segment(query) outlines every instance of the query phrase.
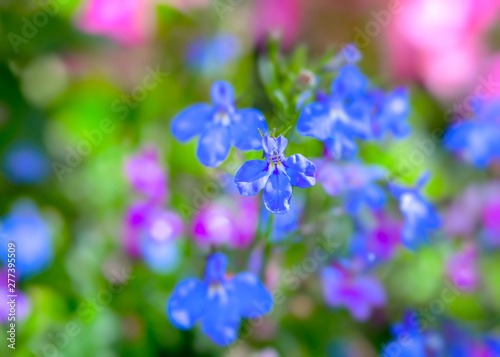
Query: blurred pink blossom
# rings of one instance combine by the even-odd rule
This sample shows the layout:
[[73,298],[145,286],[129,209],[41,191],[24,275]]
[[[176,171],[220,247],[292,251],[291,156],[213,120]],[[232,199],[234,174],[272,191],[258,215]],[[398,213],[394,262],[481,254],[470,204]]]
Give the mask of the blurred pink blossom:
[[256,0],[255,3],[252,21],[255,38],[258,43],[263,43],[269,34],[280,34],[284,48],[291,46],[297,38],[299,30],[301,13],[299,4],[297,0]]
[[144,42],[150,34],[151,26],[154,20],[153,11],[154,2],[149,0],[87,0],[84,6],[83,11],[77,22],[77,26],[83,31],[91,34],[105,36],[124,46],[131,46],[140,44]]
[[193,220],[192,230],[194,239],[200,246],[204,247],[225,245],[229,247],[239,249],[248,247],[253,241],[257,227],[258,219],[258,202],[255,198],[242,197],[235,195],[229,195],[223,199],[212,202],[203,207],[195,216]]
[[389,46],[392,68],[397,76],[412,79],[419,79],[435,94],[443,98],[450,98],[468,91],[475,83],[479,74],[480,65],[485,54],[484,33],[494,23],[500,3],[496,0],[403,0],[400,7],[400,11],[395,13],[392,20],[386,30],[386,36]]
[[480,273],[478,269],[478,252],[476,247],[473,243],[468,243],[463,248],[463,249],[453,254],[448,260],[446,266],[447,277],[452,281],[457,288],[464,291],[473,291],[477,289],[480,279]]

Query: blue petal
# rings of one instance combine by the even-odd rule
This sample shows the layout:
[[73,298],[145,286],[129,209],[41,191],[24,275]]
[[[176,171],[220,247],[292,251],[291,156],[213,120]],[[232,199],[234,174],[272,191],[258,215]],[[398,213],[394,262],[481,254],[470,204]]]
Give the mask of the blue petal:
[[339,160],[346,160],[350,159],[354,157],[357,151],[357,146],[355,142],[352,138],[345,135],[338,133],[331,139],[325,141],[325,145],[330,153],[334,159]]
[[261,160],[251,160],[246,162],[245,162],[236,174],[235,178],[235,182],[241,195],[246,196],[252,196],[256,194],[262,190],[265,186],[271,172],[268,169],[269,164],[265,161]]
[[291,184],[298,187],[305,188],[311,187],[315,185],[316,181],[316,166],[310,161],[300,154],[296,154],[287,158],[285,161],[286,171],[290,179]]
[[270,176],[267,182],[264,190],[263,199],[265,207],[271,212],[277,214],[283,214],[289,211],[292,192],[292,188],[289,176],[283,171],[276,169]]
[[319,140],[324,141],[332,136],[335,123],[335,120],[331,117],[329,108],[325,105],[318,103],[311,103],[304,108],[299,117],[297,124],[297,129],[300,135],[311,136]]
[[262,138],[262,144],[264,152],[269,155],[272,155],[275,150],[277,149],[276,146],[276,139],[269,136],[264,136],[266,137]]
[[228,127],[216,125],[214,125],[207,130],[202,134],[198,145],[197,156],[202,164],[209,167],[215,167],[219,165],[228,157],[231,146],[230,145],[231,139]]
[[202,330],[216,343],[222,346],[226,346],[236,340],[238,333],[241,318],[240,316],[237,302],[231,291],[222,285],[215,288],[214,292],[209,294],[205,312],[202,318]]
[[234,122],[231,126],[231,134],[234,146],[240,150],[246,151],[247,150],[262,150],[262,139],[258,129],[259,129],[266,134],[268,133],[268,127],[264,117],[260,111],[253,109],[245,109],[243,110],[239,110],[234,116]]
[[180,259],[180,252],[177,242],[169,241],[158,241],[148,237],[144,237],[141,241],[141,250],[144,260],[150,269],[157,273],[164,274],[171,272],[178,266]]
[[358,70],[358,68],[352,65],[347,65],[341,68],[339,77],[334,81],[332,83],[331,90],[332,96],[341,98],[345,98],[346,96],[357,95],[361,93],[365,88],[367,84],[367,81],[363,74]]
[[175,326],[181,329],[190,329],[204,313],[206,304],[207,294],[207,286],[198,280],[196,279],[188,279],[177,285],[171,297],[168,302],[167,309],[167,313],[170,319]]
[[197,104],[186,109],[175,117],[172,123],[172,132],[175,138],[181,142],[185,142],[197,135],[201,134],[206,129],[207,125],[211,120],[214,112],[214,108],[207,104]]
[[349,122],[345,124],[346,128],[350,133],[359,137],[365,139],[371,138],[373,134],[372,131],[372,122],[371,107],[370,103],[366,100],[359,98],[354,99],[350,105],[346,107],[346,113],[349,118]]
[[366,203],[368,204],[371,209],[375,210],[379,209],[383,207],[386,201],[385,198],[385,194],[383,190],[378,186],[373,184],[365,187],[363,190],[364,195]]
[[233,106],[234,100],[234,92],[232,86],[228,83],[224,81],[218,81],[214,82],[211,88],[211,95],[212,101],[214,105],[219,106],[228,107]]
[[279,154],[285,153],[284,152],[288,144],[288,141],[284,136],[280,135],[277,139],[276,137],[276,147],[277,149]]
[[227,258],[221,253],[214,253],[209,259],[207,263],[205,274],[205,280],[207,284],[213,281],[217,281],[221,282],[225,280],[225,275],[227,264]]
[[256,318],[269,312],[273,306],[273,301],[271,293],[265,288],[254,274],[246,272],[237,275],[228,283],[228,287],[232,290],[241,316],[247,318]]

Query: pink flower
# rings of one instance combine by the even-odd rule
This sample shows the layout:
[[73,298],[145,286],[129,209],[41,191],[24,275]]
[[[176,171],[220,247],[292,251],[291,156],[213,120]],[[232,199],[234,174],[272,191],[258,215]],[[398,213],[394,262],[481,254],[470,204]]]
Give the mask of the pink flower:
[[300,7],[297,0],[256,0],[253,15],[253,27],[255,38],[258,43],[263,43],[269,34],[277,34],[281,35],[282,42],[285,47],[289,47],[296,39],[298,35],[300,22]]
[[225,199],[209,203],[198,212],[193,219],[192,231],[194,239],[201,247],[218,246],[225,245],[232,248],[238,249],[248,247],[253,241],[257,227],[258,219],[258,201],[253,198],[243,198],[236,195],[230,195]]
[[92,34],[105,36],[125,46],[131,46],[143,43],[149,35],[150,31],[150,25],[154,21],[152,1],[148,0],[87,0],[82,13],[77,22],[77,26],[83,31]]
[[159,162],[158,153],[156,147],[146,147],[142,152],[129,158],[126,162],[125,169],[128,180],[135,190],[147,196],[150,201],[157,202],[162,202],[167,193],[167,177],[165,171],[161,166]]
[[469,243],[464,246],[462,250],[455,253],[449,258],[446,267],[447,276],[454,284],[459,289],[465,291],[473,291],[477,289],[480,280],[478,268],[478,252],[476,246],[471,243]]

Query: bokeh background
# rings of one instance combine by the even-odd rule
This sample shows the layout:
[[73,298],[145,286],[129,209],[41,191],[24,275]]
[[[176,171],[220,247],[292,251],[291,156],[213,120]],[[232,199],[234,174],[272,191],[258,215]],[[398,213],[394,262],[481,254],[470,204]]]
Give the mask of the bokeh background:
[[[455,331],[452,339],[469,341],[478,348],[466,356],[498,356],[483,344],[484,337],[500,334],[500,165],[478,168],[444,148],[441,138],[457,116],[467,116],[477,105],[500,95],[500,52],[499,2],[494,0],[254,0],[0,0],[0,207],[3,269],[5,275],[7,243],[15,237],[18,259],[16,288],[18,292],[16,350],[10,350],[3,334],[0,355],[44,356],[377,356],[394,337],[390,330],[410,308],[437,331]],[[375,309],[368,320],[358,321],[345,309],[326,306],[317,267],[295,286],[283,288],[285,298],[256,330],[232,348],[217,347],[198,328],[185,332],[177,330],[169,321],[164,307],[175,284],[186,277],[202,277],[210,233],[224,241],[221,249],[228,255],[232,273],[257,265],[269,290],[280,289],[280,274],[303,263],[315,247],[318,237],[333,237],[340,245],[332,256],[346,257],[356,231],[352,217],[342,212],[342,198],[329,196],[319,184],[296,197],[300,218],[294,219],[284,244],[274,246],[262,265],[262,230],[261,200],[240,201],[229,178],[246,158],[259,158],[260,153],[233,152],[220,168],[208,169],[197,162],[195,142],[183,145],[173,139],[169,125],[175,114],[192,103],[208,102],[211,82],[224,78],[234,86],[239,107],[256,107],[264,113],[271,128],[294,125],[299,112],[290,104],[289,89],[304,69],[318,75],[324,64],[334,62],[335,54],[348,43],[355,43],[364,56],[359,65],[374,85],[387,90],[404,85],[410,93],[412,134],[404,140],[361,143],[360,161],[385,166],[400,183],[412,185],[426,169],[432,177],[423,194],[435,205],[442,219],[441,229],[432,234],[429,245],[412,253],[387,232],[402,221],[394,200],[384,213],[394,219],[390,229],[378,229],[387,258],[369,273],[382,284],[387,296],[385,306]],[[163,189],[159,205],[182,218],[175,246],[163,249],[139,247],[141,195],[133,184],[155,177]],[[289,150],[312,158],[324,155],[321,142],[300,137],[291,129]],[[456,291],[453,301],[444,303],[440,294],[451,283]],[[7,329],[5,305],[0,308],[2,331]],[[278,71],[279,82],[269,84],[269,70]],[[375,232],[383,218],[374,214],[371,229]],[[2,278],[0,293],[7,295],[7,281]],[[151,162],[129,163],[132,157]]]

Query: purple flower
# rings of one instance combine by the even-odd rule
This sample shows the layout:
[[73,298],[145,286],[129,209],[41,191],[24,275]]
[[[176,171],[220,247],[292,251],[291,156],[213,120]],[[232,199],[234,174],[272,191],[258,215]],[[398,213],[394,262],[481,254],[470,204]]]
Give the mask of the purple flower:
[[462,121],[453,125],[446,134],[444,140],[446,146],[452,151],[459,154],[468,161],[480,168],[485,168],[494,160],[500,159],[500,122],[498,118],[500,114],[500,102],[489,102],[481,107],[477,112],[475,120]]
[[370,317],[372,309],[384,306],[386,302],[386,296],[385,291],[382,285],[375,277],[364,274],[358,274],[339,265],[335,265],[323,269],[321,272],[321,277],[325,299],[328,305],[335,307],[343,306],[349,310],[351,314],[356,320],[363,321]]
[[314,186],[316,182],[316,166],[310,161],[300,154],[296,154],[287,158],[284,153],[288,143],[287,139],[282,136],[276,138],[265,135],[262,139],[265,160],[255,160],[247,161],[238,171],[235,177],[235,182],[241,195],[246,196],[252,196],[264,189],[263,200],[265,206],[271,213],[278,214],[284,214],[289,211],[292,194],[292,186],[296,186],[302,188],[306,188]]
[[201,320],[202,330],[218,345],[225,346],[233,342],[237,337],[240,324],[242,318],[257,318],[269,312],[273,306],[273,302],[271,294],[252,273],[245,272],[238,274],[231,279],[225,278],[227,259],[222,253],[216,253],[208,259],[204,282],[197,279],[187,279],[177,285],[167,305],[167,312],[170,319],[175,326],[180,329],[191,329],[197,321]]
[[[31,309],[31,303],[29,297],[19,290],[18,286],[17,288],[16,293],[16,313],[15,317],[17,321],[22,320],[29,316]],[[0,294],[5,297],[12,295],[8,290],[7,282],[9,277],[7,267],[3,268],[5,269],[0,269],[0,275],[1,281],[6,282],[0,285]],[[9,324],[10,305],[8,303],[8,298],[4,303],[0,304],[0,324]],[[15,285],[17,286],[17,280]]]
[[369,226],[358,222],[356,225],[356,230],[354,235],[351,240],[351,249],[353,254],[360,257],[364,260],[366,265],[376,264],[377,263],[390,260],[394,255],[398,246],[401,244],[400,234],[402,225],[399,221],[390,216],[381,212],[375,212],[375,222]]
[[500,247],[500,192],[497,191],[496,195],[490,196],[483,206],[481,216],[484,229],[484,233],[486,241],[492,246]]
[[159,162],[158,152],[155,147],[150,146],[146,148],[140,153],[127,159],[125,169],[128,180],[135,190],[145,195],[149,201],[156,202],[162,202],[166,196],[167,192],[167,178],[165,170],[161,166]]
[[192,231],[193,237],[200,247],[218,246],[225,245],[237,249],[242,249],[246,248],[253,242],[257,228],[258,220],[258,203],[256,199],[243,199],[241,196],[229,195],[225,198],[205,205],[193,218]]
[[384,168],[374,165],[363,165],[356,163],[341,164],[334,162],[322,159],[314,161],[318,168],[317,178],[329,195],[335,196],[340,194],[344,195],[344,199],[345,207],[348,212],[353,214],[359,212],[364,203],[372,209],[377,210],[384,206],[386,201],[385,194],[381,188],[373,182],[385,177],[387,173]]
[[463,249],[453,254],[448,260],[446,266],[446,273],[448,277],[458,289],[465,291],[474,291],[478,288],[480,280],[480,273],[478,267],[478,253],[477,248],[474,244],[471,243],[464,245]]
[[351,159],[355,154],[358,148],[353,138],[357,137],[367,139],[371,136],[371,105],[364,95],[367,80],[354,65],[345,65],[340,71],[339,77],[332,83],[330,96],[319,102],[308,104],[301,113],[297,125],[298,132],[302,135],[310,136],[325,142],[327,149],[335,159]]
[[392,184],[390,186],[392,192],[399,201],[400,209],[405,219],[405,222],[402,231],[402,241],[408,248],[414,250],[429,241],[427,235],[430,230],[437,229],[440,224],[440,220],[434,209],[422,196],[419,192],[429,179],[429,174],[425,173],[419,180],[415,188],[407,188]]
[[262,114],[257,109],[248,109],[236,110],[234,103],[234,94],[231,85],[222,81],[212,84],[211,93],[213,105],[205,104],[196,104],[186,109],[176,116],[172,123],[172,132],[175,138],[182,142],[186,142],[196,136],[200,136],[197,152],[197,157],[204,166],[215,167],[219,165],[228,157],[231,145],[240,150],[258,150],[262,148],[259,129],[264,132],[268,131],[267,125]]
[[[52,244],[53,234],[49,225],[40,214],[34,203],[28,199],[24,199],[16,202],[12,207],[10,211],[2,220],[0,227],[0,236],[3,247],[7,247],[7,243],[11,242],[15,244],[16,256],[16,273],[22,278],[35,275],[44,270],[51,264],[54,256],[54,252]],[[9,260],[7,248],[3,249],[3,254],[0,254],[0,259],[6,266]]]

